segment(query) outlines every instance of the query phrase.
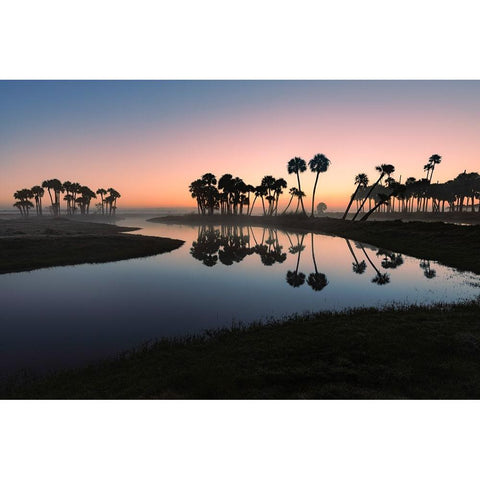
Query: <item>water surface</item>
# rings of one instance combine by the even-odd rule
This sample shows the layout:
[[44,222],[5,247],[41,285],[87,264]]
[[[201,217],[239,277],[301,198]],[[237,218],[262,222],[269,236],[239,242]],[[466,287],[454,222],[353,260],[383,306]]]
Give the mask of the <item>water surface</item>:
[[337,237],[318,234],[298,234],[260,227],[195,227],[150,223],[139,217],[118,221],[122,225],[143,227],[141,233],[185,240],[185,244],[173,252],[150,257],[109,263],[48,268],[29,272],[0,275],[1,308],[0,319],[0,373],[7,373],[23,368],[35,370],[53,369],[81,365],[119,352],[156,337],[189,334],[212,328],[288,315],[297,312],[342,309],[352,307],[398,304],[427,304],[475,298],[480,292],[480,277],[470,273],[462,273],[434,262],[414,258]]

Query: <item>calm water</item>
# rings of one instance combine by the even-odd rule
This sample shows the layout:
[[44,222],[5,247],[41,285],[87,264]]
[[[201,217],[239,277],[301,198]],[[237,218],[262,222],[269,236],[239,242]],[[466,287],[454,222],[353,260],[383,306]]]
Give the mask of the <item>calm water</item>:
[[0,315],[0,374],[24,368],[39,370],[80,365],[124,350],[156,337],[178,335],[254,320],[261,320],[300,312],[327,309],[339,310],[348,307],[444,302],[475,298],[480,292],[480,277],[469,273],[461,273],[441,265],[339,238],[316,234],[301,235],[256,227],[252,228],[175,226],[149,223],[142,218],[128,218],[118,224],[143,227],[140,233],[182,239],[186,243],[176,251],[152,257],[102,264],[50,268],[31,272],[0,275],[1,310]]

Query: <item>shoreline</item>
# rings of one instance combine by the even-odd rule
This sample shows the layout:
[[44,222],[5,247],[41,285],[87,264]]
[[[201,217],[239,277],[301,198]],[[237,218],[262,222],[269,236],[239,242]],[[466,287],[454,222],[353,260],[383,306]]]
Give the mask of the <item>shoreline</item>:
[[126,235],[122,232],[132,232],[140,229],[135,227],[121,227],[114,225],[72,220],[64,218],[23,219],[0,220],[0,274],[4,274],[30,271],[43,268],[92,263],[102,263],[144,257],[168,252],[180,247],[185,241],[167,238],[138,235]]
[[156,223],[199,225],[218,225],[222,224],[267,227],[300,232],[311,232],[332,235],[366,243],[414,257],[439,262],[444,265],[463,271],[470,271],[480,275],[480,255],[475,254],[480,251],[480,225],[470,225],[466,226],[440,222],[434,222],[412,221],[404,222],[400,220],[359,222],[353,222],[327,217],[306,218],[301,216],[288,215],[271,217],[257,216],[219,216],[183,215],[185,216],[175,216],[157,217],[147,220]]
[[301,399],[480,399],[480,300],[452,305],[416,306],[377,309],[367,308],[336,312],[322,312],[294,316],[263,324],[256,323],[209,331],[203,334],[178,338],[163,338],[86,367],[72,369],[30,379],[14,378],[1,386],[0,397],[14,399]]

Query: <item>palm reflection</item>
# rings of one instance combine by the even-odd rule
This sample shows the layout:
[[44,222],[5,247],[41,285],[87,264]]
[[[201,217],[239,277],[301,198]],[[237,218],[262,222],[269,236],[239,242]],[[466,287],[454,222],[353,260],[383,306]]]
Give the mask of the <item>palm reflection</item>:
[[[249,256],[258,256],[261,264],[267,267],[283,263],[287,260],[287,254],[296,256],[294,269],[287,271],[285,279],[290,286],[297,288],[306,284],[313,290],[317,292],[322,291],[329,283],[326,274],[319,271],[315,251],[314,233],[310,233],[313,272],[307,275],[300,270],[302,258],[302,253],[305,249],[305,233],[294,233],[282,232],[290,245],[285,253],[280,243],[277,229],[269,228],[257,229],[257,235],[251,227],[245,226],[225,226],[216,227],[208,225],[198,227],[198,239],[192,243],[190,251],[191,255],[207,267],[213,267],[219,263],[225,266],[231,266],[242,261]],[[393,270],[398,268],[405,263],[402,255],[385,249],[380,249],[345,239],[348,250],[353,260],[352,265],[352,272],[361,275],[367,270],[368,263],[375,273],[370,282],[380,285],[390,284],[390,274],[385,270]],[[432,278],[437,274],[431,269],[429,260],[423,260],[420,264],[426,278]],[[380,265],[376,264],[373,259],[366,251],[371,249],[379,259]]]

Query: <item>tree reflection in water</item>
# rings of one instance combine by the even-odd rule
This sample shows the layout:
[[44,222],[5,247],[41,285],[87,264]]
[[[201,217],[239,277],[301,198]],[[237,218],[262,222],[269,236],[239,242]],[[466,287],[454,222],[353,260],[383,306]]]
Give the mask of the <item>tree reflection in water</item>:
[[312,258],[314,266],[315,272],[310,274],[307,280],[307,284],[315,291],[320,291],[328,285],[328,281],[326,275],[318,272],[315,255],[314,242],[313,231],[311,234],[311,244]]
[[[219,227],[205,225],[198,228],[198,239],[192,243],[190,251],[191,255],[208,267],[212,267],[220,263],[227,266],[242,262],[247,256],[258,255],[263,266],[270,266],[283,263],[287,260],[287,255],[279,241],[278,229],[265,227],[256,236],[253,227],[234,225],[223,225]],[[396,269],[405,263],[402,255],[385,249],[380,249],[358,242],[354,242],[355,248],[350,240],[345,239],[349,251],[353,259],[352,266],[353,273],[361,275],[367,270],[367,261],[375,272],[375,276],[370,280],[373,284],[384,285],[390,283],[390,273],[382,272],[369,255],[366,250],[371,249],[377,257],[381,257],[380,266],[386,270]],[[289,241],[288,254],[297,256],[294,270],[287,271],[286,282],[296,289],[306,283],[315,291],[322,291],[329,283],[326,275],[318,270],[317,260],[315,254],[314,234],[310,232],[311,240],[311,252],[314,271],[307,276],[300,271],[301,255],[306,248],[304,244],[306,234],[282,232]],[[433,278],[436,274],[435,270],[431,269],[429,260],[422,260],[420,264],[426,278]],[[361,259],[354,249],[361,250],[366,260]]]
[[436,270],[432,269],[430,265],[430,261],[425,259],[422,259],[419,265],[420,267],[424,272],[424,276],[428,279],[432,279],[432,278],[436,277]]
[[301,252],[306,248],[303,244],[305,234],[302,234],[300,239],[298,234],[296,234],[297,244],[289,247],[289,252],[292,254],[297,254],[297,258],[296,267],[294,271],[288,271],[286,276],[286,280],[288,284],[295,288],[299,287],[305,283],[305,274],[298,271],[300,262]]

